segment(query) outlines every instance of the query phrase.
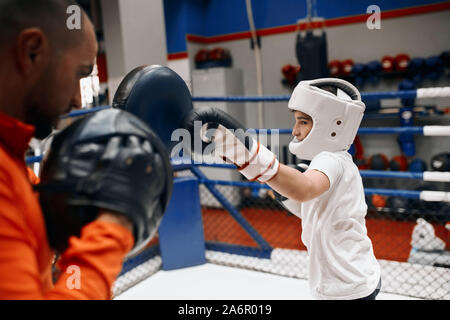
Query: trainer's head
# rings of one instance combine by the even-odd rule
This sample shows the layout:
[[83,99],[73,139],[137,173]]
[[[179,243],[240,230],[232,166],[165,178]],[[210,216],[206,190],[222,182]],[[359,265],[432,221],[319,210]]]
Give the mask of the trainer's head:
[[81,104],[80,79],[91,74],[98,49],[94,27],[85,12],[72,0],[0,0],[0,68],[2,72],[0,76],[0,111],[36,127],[35,137],[41,139],[47,136],[58,121],[60,116]]

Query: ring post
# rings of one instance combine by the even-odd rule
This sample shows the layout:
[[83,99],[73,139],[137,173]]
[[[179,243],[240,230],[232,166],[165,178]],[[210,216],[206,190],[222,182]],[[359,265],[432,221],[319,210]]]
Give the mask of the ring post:
[[160,253],[162,261],[162,270],[170,270],[199,265],[206,263],[205,250],[205,243],[199,193],[199,184],[196,178],[189,177],[175,178],[172,197],[159,228],[159,237]]

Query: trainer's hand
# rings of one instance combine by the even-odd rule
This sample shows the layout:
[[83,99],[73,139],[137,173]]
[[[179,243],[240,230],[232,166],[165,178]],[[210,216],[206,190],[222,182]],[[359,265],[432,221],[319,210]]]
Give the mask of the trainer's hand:
[[[277,174],[279,167],[279,162],[274,153],[273,153],[245,132],[245,128],[235,119],[221,110],[209,107],[193,110],[189,116],[185,119],[185,128],[189,130],[194,139],[200,137],[203,142],[208,143],[214,143],[214,154],[219,156],[226,162],[234,164],[238,167],[241,174],[251,181],[257,180],[264,183],[270,180]],[[199,126],[194,124],[197,121],[201,122]],[[200,128],[199,132],[195,132],[195,128]],[[196,152],[204,150],[193,150]]]
[[107,109],[78,120],[55,136],[49,153],[43,164],[41,182],[36,188],[40,194],[39,198],[46,222],[50,246],[55,250],[61,252],[67,249],[69,236],[79,235],[82,227],[96,219],[119,223],[132,231],[134,239],[134,248],[129,254],[133,255],[145,247],[157,230],[169,201],[173,184],[173,171],[166,148],[160,139],[148,126],[135,116],[127,112],[116,109]]
[[[91,192],[92,204],[104,209],[119,213],[132,223],[132,230],[135,241],[135,252],[139,251],[151,238],[157,230],[160,221],[164,212],[165,204],[161,200],[166,189],[166,185],[172,181],[170,162],[161,142],[155,136],[152,142],[134,136],[124,137],[117,137],[111,138],[106,146],[103,154],[96,163],[97,168],[82,190],[86,193]],[[92,182],[96,185],[93,189],[89,190]],[[111,213],[107,218],[112,219]]]

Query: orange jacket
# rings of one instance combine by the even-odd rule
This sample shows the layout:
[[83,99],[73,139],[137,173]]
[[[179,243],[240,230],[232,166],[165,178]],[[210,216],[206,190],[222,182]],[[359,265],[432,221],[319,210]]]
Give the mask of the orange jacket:
[[94,221],[83,228],[80,238],[71,237],[69,248],[61,255],[58,264],[62,275],[53,286],[52,279],[52,262],[54,255],[48,244],[44,219],[36,194],[33,190],[29,179],[34,177],[27,168],[24,160],[25,152],[34,133],[34,127],[27,125],[1,113],[0,114],[0,299],[110,299],[112,286],[122,267],[123,260],[126,254],[133,246],[133,236],[128,230],[117,224],[100,221]]

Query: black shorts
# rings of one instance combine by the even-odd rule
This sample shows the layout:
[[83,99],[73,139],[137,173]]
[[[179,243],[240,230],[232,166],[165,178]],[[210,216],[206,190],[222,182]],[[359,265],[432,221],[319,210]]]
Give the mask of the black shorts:
[[376,296],[377,296],[381,288],[381,278],[378,284],[376,289],[369,295],[365,297],[356,299],[354,300],[376,300]]

